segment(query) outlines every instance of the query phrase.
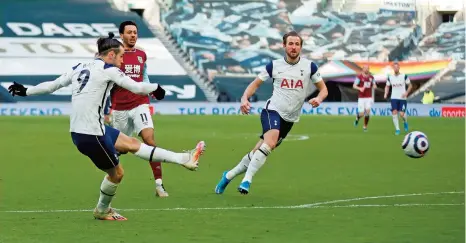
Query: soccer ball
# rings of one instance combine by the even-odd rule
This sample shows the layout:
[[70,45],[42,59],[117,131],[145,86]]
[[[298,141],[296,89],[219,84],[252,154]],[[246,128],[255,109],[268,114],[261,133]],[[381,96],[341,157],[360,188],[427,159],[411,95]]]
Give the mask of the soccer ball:
[[425,156],[429,149],[429,144],[427,136],[423,133],[418,131],[414,131],[409,133],[404,137],[404,139],[402,143],[402,148],[407,156],[411,157],[412,158],[420,158],[424,156]]

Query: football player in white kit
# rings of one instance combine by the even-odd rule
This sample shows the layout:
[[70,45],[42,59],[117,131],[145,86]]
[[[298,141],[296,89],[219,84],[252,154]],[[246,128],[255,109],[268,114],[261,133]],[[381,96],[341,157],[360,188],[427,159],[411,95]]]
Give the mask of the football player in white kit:
[[[394,75],[388,75],[386,84],[385,89],[384,98],[387,99],[390,88],[392,88],[391,95],[391,99],[392,117],[395,128],[395,134],[398,135],[400,134],[399,122],[398,113],[403,120],[405,133],[408,129],[407,113],[406,115],[407,102],[406,100],[408,95],[412,89],[412,85],[407,75],[399,72],[400,68],[398,62],[393,63]],[[406,89],[406,85],[408,85],[408,89]]]
[[310,99],[309,102],[313,107],[318,107],[327,96],[328,92],[326,86],[321,77],[316,64],[307,59],[300,57],[302,43],[302,39],[295,31],[291,31],[283,36],[283,44],[286,54],[285,58],[274,60],[266,65],[264,69],[258,76],[246,89],[241,100],[241,110],[243,114],[248,114],[250,110],[251,105],[248,99],[252,96],[262,83],[270,78],[273,86],[273,93],[271,97],[267,102],[261,113],[262,133],[259,141],[251,152],[247,153],[242,159],[237,166],[230,170],[224,172],[220,181],[215,188],[216,194],[222,194],[232,179],[241,174],[246,173],[237,190],[243,194],[249,194],[252,178],[265,162],[267,157],[283,140],[291,129],[294,123],[299,121],[303,104],[315,89],[313,86],[320,90],[317,97]]
[[196,148],[186,153],[176,153],[157,147],[153,147],[142,143],[136,138],[130,137],[111,127],[104,125],[104,113],[103,109],[111,88],[116,84],[138,94],[150,94],[159,100],[164,99],[165,91],[156,83],[137,83],[127,76],[118,68],[121,64],[124,52],[123,45],[114,38],[113,32],[106,38],[101,38],[97,41],[99,56],[94,61],[87,63],[80,63],[73,67],[69,72],[62,75],[53,81],[44,82],[32,87],[27,88],[20,84],[15,83],[9,87],[9,92],[14,96],[27,96],[52,93],[61,88],[71,84],[72,94],[70,124],[71,139],[80,152],[90,158],[96,167],[107,173],[100,187],[100,196],[94,212],[94,218],[104,220],[126,220],[126,218],[117,213],[110,205],[112,199],[116,192],[117,188],[123,177],[124,172],[117,155],[117,151],[125,153],[130,152],[147,161],[157,160],[179,164],[190,170],[197,170],[199,157],[204,152],[205,144],[202,140],[197,144]]

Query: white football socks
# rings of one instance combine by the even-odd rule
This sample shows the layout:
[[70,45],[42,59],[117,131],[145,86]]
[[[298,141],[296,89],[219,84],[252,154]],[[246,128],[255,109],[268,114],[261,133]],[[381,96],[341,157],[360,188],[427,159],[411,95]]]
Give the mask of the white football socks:
[[185,153],[177,153],[163,149],[158,147],[154,147],[141,143],[141,145],[139,149],[135,154],[137,156],[145,160],[152,161],[170,162],[173,163],[182,164],[186,163],[189,159],[189,154]]
[[110,206],[112,199],[115,194],[119,184],[116,184],[108,180],[106,175],[103,180],[100,189],[100,195],[99,200],[97,204],[97,210],[100,212],[105,212]]
[[259,149],[255,151],[254,155],[252,156],[251,161],[249,165],[245,175],[242,181],[243,182],[245,181],[252,182],[252,178],[257,172],[264,164],[268,155],[272,152],[270,146],[263,142]]
[[400,130],[399,125],[398,115],[392,115],[394,125],[396,130]]
[[226,177],[229,180],[231,180],[237,176],[245,172],[247,169],[251,161],[252,155],[253,157],[253,152],[251,151],[243,157],[239,164],[229,171],[227,172]]

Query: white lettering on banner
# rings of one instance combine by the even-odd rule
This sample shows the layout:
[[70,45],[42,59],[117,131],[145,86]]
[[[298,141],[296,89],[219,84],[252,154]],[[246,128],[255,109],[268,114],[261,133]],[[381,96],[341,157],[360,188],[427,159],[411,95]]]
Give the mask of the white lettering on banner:
[[16,35],[23,36],[36,36],[41,34],[42,33],[41,29],[33,24],[29,23],[7,23],[7,27],[9,27]]
[[[97,50],[95,38],[23,38],[1,37],[0,42],[0,75],[60,75],[68,70],[80,62],[88,62],[93,59]],[[157,38],[139,38],[137,47],[144,49],[147,55],[147,69],[148,75],[186,75],[186,72]],[[107,28],[102,24],[101,28]],[[79,31],[86,31],[82,29]]]
[[31,23],[23,22],[10,22],[6,24],[16,35],[21,36],[38,36],[42,35],[47,36],[67,37],[74,36],[81,37],[85,35],[83,34],[93,37],[107,36],[109,31],[110,32],[118,33],[118,27],[113,23],[94,23],[90,24],[80,23],[64,23],[60,25],[53,23],[45,22],[40,25],[36,25]]
[[70,115],[68,114],[64,114],[64,112],[59,108],[37,108],[31,107],[33,108],[0,108],[0,116],[47,116],[66,115]]
[[75,35],[73,36],[80,36],[78,37],[84,36],[84,34],[92,36],[97,36],[95,35],[99,33],[96,33],[92,27],[86,24],[78,23],[65,23],[64,26],[65,27],[72,33]]
[[0,26],[0,35],[4,34],[3,33],[3,30]]
[[52,36],[56,35],[65,36],[72,36],[72,34],[63,28],[60,27],[52,23],[43,23],[42,25],[43,31],[43,35],[46,36]]
[[[240,114],[240,103],[220,103],[198,102],[162,102],[154,105],[155,112],[164,115],[236,115]],[[71,111],[71,103],[45,102],[22,102],[18,103],[0,103],[0,116],[22,115],[26,116],[33,115],[70,115]],[[441,111],[454,112],[456,116],[464,115],[465,105],[449,105],[447,106],[439,104],[425,105],[417,103],[415,104],[408,104],[408,108],[407,112],[412,116],[435,117],[441,117]],[[314,109],[307,103],[303,108],[303,115],[325,115],[348,116],[354,116],[356,112],[357,103],[325,103],[320,107]],[[385,103],[375,103],[371,111],[374,116],[391,116],[389,104]],[[256,115],[260,114],[266,102],[252,103],[251,114]],[[462,112],[455,112],[458,110]]]

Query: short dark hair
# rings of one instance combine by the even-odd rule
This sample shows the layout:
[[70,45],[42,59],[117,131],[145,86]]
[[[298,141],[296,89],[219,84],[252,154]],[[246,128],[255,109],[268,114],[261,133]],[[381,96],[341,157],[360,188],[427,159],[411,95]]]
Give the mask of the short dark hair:
[[125,21],[121,23],[119,27],[119,33],[122,34],[123,34],[126,26],[133,25],[137,27],[135,28],[138,28],[135,22],[133,21]]
[[299,37],[301,46],[303,44],[303,40],[301,36],[295,31],[291,31],[289,32],[284,35],[283,36],[283,44],[287,45],[286,44],[287,40],[288,37],[293,36]]
[[104,55],[113,50],[114,51],[117,53],[119,52],[119,47],[124,45],[121,42],[116,39],[112,38],[115,36],[113,32],[109,32],[108,37],[101,37],[97,40],[98,52],[99,55]]

